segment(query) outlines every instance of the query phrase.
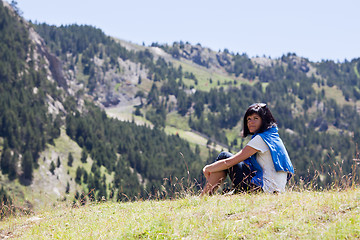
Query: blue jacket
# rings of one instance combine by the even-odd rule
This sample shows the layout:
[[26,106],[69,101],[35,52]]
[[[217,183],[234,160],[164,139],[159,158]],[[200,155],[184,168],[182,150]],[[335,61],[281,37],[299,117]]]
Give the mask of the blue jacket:
[[[294,173],[294,169],[286,149],[282,141],[279,136],[277,127],[272,127],[267,130],[261,133],[254,134],[252,137],[253,139],[256,135],[260,135],[264,141],[269,147],[274,165],[276,171],[283,171],[288,173],[288,179],[290,179],[292,174]],[[256,159],[256,153],[249,158],[244,162],[249,165],[250,169],[255,172],[255,176],[252,178],[251,182],[259,186],[263,187],[263,171]]]

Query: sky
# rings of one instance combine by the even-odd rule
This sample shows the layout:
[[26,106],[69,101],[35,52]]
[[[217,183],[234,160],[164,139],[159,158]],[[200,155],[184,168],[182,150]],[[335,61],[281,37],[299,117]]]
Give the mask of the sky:
[[58,26],[71,24],[90,25],[98,28],[108,35],[138,44],[150,45],[156,42],[163,44],[171,44],[176,41],[188,42],[194,45],[198,43],[215,51],[227,49],[234,53],[245,53],[250,57],[262,56],[277,58],[290,52],[314,62],[325,60],[332,60],[341,62],[360,57],[360,0],[226,0],[183,0],[179,1],[165,0],[39,0],[16,0],[18,8],[22,11],[22,15],[26,20]]

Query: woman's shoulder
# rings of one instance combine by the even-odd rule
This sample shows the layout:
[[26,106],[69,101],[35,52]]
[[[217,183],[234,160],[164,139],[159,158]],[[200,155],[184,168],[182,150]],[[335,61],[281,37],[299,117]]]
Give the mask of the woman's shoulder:
[[263,141],[262,137],[260,137],[262,136],[258,134],[254,136],[250,141]]
[[255,135],[249,142],[247,145],[261,151],[262,152],[264,152],[268,150],[269,149],[267,145],[263,139],[260,135]]

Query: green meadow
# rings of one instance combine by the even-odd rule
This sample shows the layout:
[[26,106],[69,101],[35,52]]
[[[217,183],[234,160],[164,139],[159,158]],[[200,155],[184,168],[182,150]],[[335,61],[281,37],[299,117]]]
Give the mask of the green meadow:
[[7,218],[1,222],[0,233],[0,238],[21,239],[356,239],[360,238],[360,190],[356,186],[344,190],[336,189],[324,191],[290,189],[287,193],[275,195],[263,193],[228,195],[217,195],[201,198],[196,194],[183,193],[177,199],[169,200],[140,200],[133,202],[110,202],[94,203],[80,207],[74,207],[65,204],[42,210],[29,215]]

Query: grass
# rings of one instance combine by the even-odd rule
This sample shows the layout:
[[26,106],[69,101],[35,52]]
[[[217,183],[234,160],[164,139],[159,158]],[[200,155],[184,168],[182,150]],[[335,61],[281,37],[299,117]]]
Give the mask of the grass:
[[188,117],[184,117],[179,114],[180,113],[174,112],[170,112],[172,113],[167,114],[166,119],[166,125],[169,126],[179,129],[187,131],[190,131],[191,129],[188,123],[189,120]]
[[[76,175],[76,171],[78,167],[82,167],[89,173],[91,173],[91,169],[93,162],[89,154],[86,163],[82,163],[80,159],[81,159],[81,155],[82,149],[76,142],[70,139],[67,135],[64,128],[61,128],[61,136],[54,140],[54,146],[50,145],[48,147],[41,155],[45,155],[46,159],[51,159],[56,164],[57,157],[51,156],[55,153],[60,153],[61,164],[69,174],[71,178],[67,180],[72,184],[73,189],[71,189],[71,193],[75,192],[75,188],[76,186],[81,190],[75,183],[74,180]],[[107,184],[111,183],[113,179],[112,173],[109,174],[105,167],[101,165],[100,170],[101,176],[105,175]],[[68,153],[71,152],[74,158],[73,163],[71,167],[67,165],[68,159]],[[59,185],[63,187],[67,185],[63,183]],[[39,158],[42,159],[42,156]]]
[[92,204],[79,208],[73,208],[66,206],[60,206],[54,209],[36,213],[36,215],[14,218],[9,218],[3,221],[0,228],[0,237],[8,237],[20,239],[276,239],[352,239],[360,237],[360,189],[353,187],[342,191],[336,190],[323,191],[291,190],[284,194],[274,195],[262,193],[233,195],[229,196],[219,195],[201,198],[197,196],[191,195],[175,200],[147,200],[134,202],[120,203],[109,202]]
[[146,125],[152,127],[153,127],[153,124],[143,116],[137,116],[133,114],[133,112],[135,109],[133,105],[128,105],[130,106],[113,107],[107,108],[106,111],[107,115],[110,117],[118,119],[122,121],[126,121],[130,122],[134,121],[136,124],[141,125]]
[[[207,145],[208,139],[192,131],[188,124],[188,117],[183,117],[179,114],[175,112],[171,112],[173,113],[168,114],[166,120],[166,126],[164,130],[166,134],[171,135],[177,135],[188,142],[189,142],[192,147],[192,150],[194,150],[197,144],[200,148],[201,153],[200,156],[201,160],[205,160],[207,156]],[[220,151],[222,150],[222,146],[215,144],[215,147],[214,144],[212,146],[215,150]]]
[[[12,181],[8,180],[7,175],[2,175],[0,171],[0,185],[5,185],[11,198],[15,201],[17,206],[23,206],[34,211],[52,206],[56,202],[65,199],[72,200],[76,191],[82,192],[83,191],[88,192],[87,188],[85,184],[79,185],[75,183],[76,171],[79,166],[84,168],[90,174],[93,161],[89,155],[87,159],[87,163],[81,163],[80,159],[82,150],[77,143],[70,139],[66,134],[64,128],[61,128],[61,133],[60,137],[54,140],[54,145],[48,144],[47,149],[41,153],[38,161],[40,166],[34,170],[32,183],[29,187],[19,183],[19,179]],[[109,174],[105,167],[101,166],[100,170],[101,176],[105,175],[107,185],[113,181],[113,173]],[[60,157],[60,166],[55,168],[54,175],[49,172],[51,160],[57,165],[57,158]],[[74,158],[72,167],[68,166],[68,153],[71,152]],[[70,186],[70,192],[66,194],[66,186],[68,182]]]
[[[80,207],[72,207],[71,200],[49,204],[30,212],[17,213],[0,221],[0,238],[23,239],[276,239],[353,239],[360,238],[360,189],[355,181],[352,185],[346,184],[342,188],[335,185],[329,190],[323,191],[312,190],[310,185],[303,187],[293,187],[284,194],[273,195],[264,193],[242,194],[226,196],[222,195],[200,198],[196,192],[189,193],[183,192],[178,194],[179,198],[170,200],[140,200],[133,202],[101,202],[93,203]],[[64,136],[56,140],[55,145],[58,149],[66,150],[70,141]],[[79,148],[76,152],[71,146],[75,156],[80,154]]]
[[79,54],[79,58],[77,63],[76,65],[77,69],[76,73],[76,77],[79,82],[84,84],[86,86],[88,82],[89,76],[84,75],[83,72],[83,67],[81,63],[82,55],[83,54]]
[[[200,66],[192,63],[192,62],[184,60],[181,61],[173,60],[174,67],[182,66],[183,72],[189,72],[193,73],[198,81],[198,85],[195,85],[194,80],[184,78],[183,81],[187,86],[194,86],[198,90],[209,91],[213,88],[226,85],[227,83],[232,82],[232,84],[236,78],[238,85],[249,82],[246,80],[241,78],[237,78],[234,76],[230,76],[227,72],[219,73],[214,71],[210,71],[205,67]],[[210,79],[213,81],[210,83]],[[221,85],[218,85],[218,81],[219,83]]]
[[318,86],[315,82],[312,86],[313,86],[313,88],[317,93],[324,89],[325,93],[325,97],[328,99],[333,99],[337,102],[336,103],[342,106],[346,104],[348,104],[350,103],[346,101],[344,96],[341,90],[336,86],[331,87],[327,86],[323,86],[319,87]]

